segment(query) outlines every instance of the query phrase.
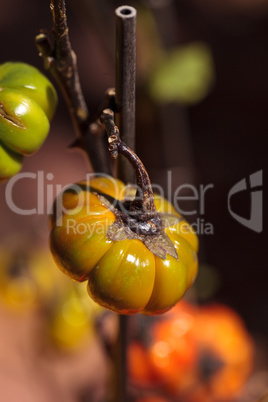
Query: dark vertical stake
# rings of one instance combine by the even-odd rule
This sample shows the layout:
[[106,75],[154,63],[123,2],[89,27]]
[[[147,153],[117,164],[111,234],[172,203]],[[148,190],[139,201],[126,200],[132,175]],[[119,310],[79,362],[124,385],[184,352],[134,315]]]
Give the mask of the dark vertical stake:
[[[137,13],[135,8],[128,6],[122,6],[115,9],[116,19],[116,104],[118,113],[116,115],[116,123],[119,127],[121,139],[133,150],[135,150],[135,102],[136,80],[136,17]],[[118,177],[125,182],[134,182],[134,172],[125,158],[119,157],[117,167]]]
[[[122,6],[115,9],[116,19],[116,105],[117,109],[116,118],[116,123],[119,128],[121,138],[131,149],[135,150],[135,103],[136,81],[136,9],[129,6]],[[119,333],[116,351],[116,383],[115,402],[127,402],[127,397],[126,387],[127,381],[127,326],[128,318],[124,315],[119,315]],[[133,168],[125,158],[119,156],[117,163],[117,177],[126,183],[130,182],[134,184],[135,176]]]
[[115,352],[115,376],[114,378],[115,384],[114,402],[128,402],[127,393],[127,331],[128,317],[124,315],[119,315],[119,330]]

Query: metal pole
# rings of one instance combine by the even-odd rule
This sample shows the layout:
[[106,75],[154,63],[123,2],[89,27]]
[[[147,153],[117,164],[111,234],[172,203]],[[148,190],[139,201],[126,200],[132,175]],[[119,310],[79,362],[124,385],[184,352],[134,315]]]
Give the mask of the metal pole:
[[[115,9],[116,19],[116,104],[117,108],[116,119],[116,123],[119,128],[121,139],[133,150],[135,150],[135,102],[136,80],[136,17],[137,13],[135,8],[128,6],[122,6]],[[126,159],[119,156],[117,166],[117,175],[123,182],[134,182],[134,172]]]
[[[135,150],[135,103],[136,81],[136,9],[126,5],[117,8],[115,11],[116,17],[116,104],[117,111],[116,116],[116,123],[120,131],[120,137],[131,149]],[[127,331],[128,317],[125,315],[119,315],[119,333],[116,348],[116,383],[115,402],[127,402],[127,392],[126,388],[127,380]],[[119,155],[117,163],[117,177],[127,184],[129,182],[134,183],[135,174],[133,168],[126,159]]]

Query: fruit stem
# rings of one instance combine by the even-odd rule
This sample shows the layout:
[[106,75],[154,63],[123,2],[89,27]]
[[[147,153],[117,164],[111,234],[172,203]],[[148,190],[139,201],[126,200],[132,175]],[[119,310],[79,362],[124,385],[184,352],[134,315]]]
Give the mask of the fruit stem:
[[151,223],[154,228],[155,233],[155,225],[159,225],[158,230],[161,226],[160,222],[161,220],[156,210],[154,200],[154,196],[149,176],[140,158],[120,139],[119,130],[114,121],[114,115],[113,111],[109,109],[105,109],[100,118],[101,121],[104,125],[108,134],[109,150],[113,158],[117,158],[118,154],[123,155],[130,163],[135,170],[137,189],[135,199],[131,201],[128,209],[130,214],[135,215],[137,221],[147,222],[153,220]]

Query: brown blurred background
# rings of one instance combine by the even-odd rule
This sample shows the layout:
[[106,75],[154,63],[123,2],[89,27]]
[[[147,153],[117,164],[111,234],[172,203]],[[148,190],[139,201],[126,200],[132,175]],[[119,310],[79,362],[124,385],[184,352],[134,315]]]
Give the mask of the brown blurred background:
[[[137,48],[138,60],[137,83],[137,152],[148,169],[153,182],[162,185],[166,190],[167,170],[172,171],[172,186],[173,192],[180,184],[191,183],[196,186],[213,184],[213,188],[206,193],[204,214],[197,213],[187,218],[194,223],[199,218],[213,225],[213,235],[200,234],[200,281],[196,296],[200,302],[214,300],[229,304],[241,315],[251,333],[265,343],[268,333],[267,309],[268,305],[267,287],[268,277],[265,253],[267,240],[265,223],[262,233],[257,233],[241,225],[230,216],[227,206],[227,195],[233,184],[262,169],[265,181],[267,167],[268,97],[268,0],[262,0],[173,0],[128,1],[138,9],[138,29]],[[91,112],[94,117],[106,89],[114,85],[114,9],[123,3],[115,0],[68,0],[67,11],[72,45],[77,55],[82,87]],[[148,94],[146,80],[152,67],[149,61],[144,68],[144,54],[153,54],[159,45],[162,51],[182,47],[196,41],[202,41],[209,46],[213,58],[214,78],[207,95],[195,103],[179,102],[156,103]],[[0,26],[0,62],[18,60],[30,63],[42,69],[42,61],[38,56],[34,43],[34,38],[41,28],[51,29],[52,23],[48,1],[20,0],[1,1]],[[44,183],[54,185],[56,196],[56,184],[64,185],[83,178],[90,168],[81,153],[66,149],[73,139],[73,132],[63,99],[59,94],[60,102],[47,142],[35,156],[25,159],[23,171],[53,173],[53,179]],[[20,234],[39,243],[46,244],[48,235],[47,216],[18,216],[8,209],[5,199],[5,184],[0,185],[0,239],[3,244],[11,244]],[[33,179],[17,182],[14,191],[14,199],[21,208],[33,208],[37,201],[36,183]],[[233,198],[233,211],[249,219],[250,203],[250,193],[243,192]],[[139,15],[143,16],[144,10],[149,11],[157,28],[160,43],[146,37],[146,25],[139,24]],[[209,278],[213,277],[217,283],[208,295],[198,292],[206,279],[202,274],[202,265]],[[264,197],[263,212],[263,223],[267,215]],[[148,49],[142,49],[149,40]]]

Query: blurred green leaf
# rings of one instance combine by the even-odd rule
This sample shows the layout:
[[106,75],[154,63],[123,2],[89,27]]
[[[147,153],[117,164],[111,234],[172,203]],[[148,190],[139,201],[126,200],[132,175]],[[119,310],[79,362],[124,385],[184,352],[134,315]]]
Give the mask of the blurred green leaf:
[[176,101],[181,103],[192,104],[202,100],[208,93],[214,81],[214,67],[212,55],[209,48],[205,43],[197,42],[178,48],[176,48],[166,54],[166,55],[159,63],[151,75],[149,82],[149,91],[154,100],[163,103]]

